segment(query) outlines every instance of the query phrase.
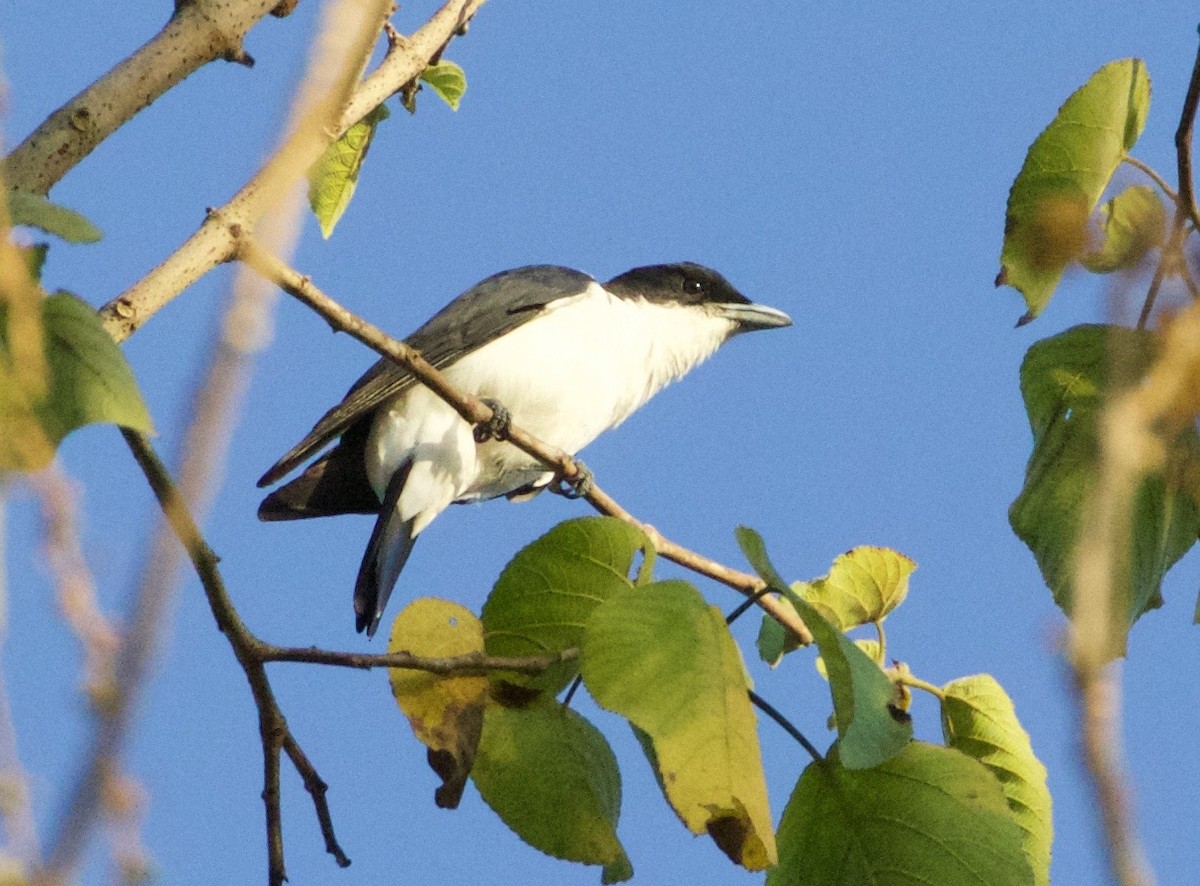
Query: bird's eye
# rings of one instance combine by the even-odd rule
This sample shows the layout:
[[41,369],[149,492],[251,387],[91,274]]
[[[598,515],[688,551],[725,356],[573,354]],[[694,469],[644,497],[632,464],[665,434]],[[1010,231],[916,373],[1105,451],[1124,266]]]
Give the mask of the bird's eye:
[[684,281],[683,288],[685,293],[696,295],[702,294],[705,290],[705,286],[702,281],[694,279],[685,279]]

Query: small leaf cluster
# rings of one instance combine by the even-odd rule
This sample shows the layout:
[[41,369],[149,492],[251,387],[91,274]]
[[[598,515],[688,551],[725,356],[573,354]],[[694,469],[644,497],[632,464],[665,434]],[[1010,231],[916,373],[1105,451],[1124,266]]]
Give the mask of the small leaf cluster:
[[[830,685],[838,739],[824,756],[802,738],[815,759],[800,776],[777,830],[772,824],[753,704],[781,717],[755,693],[726,620],[688,581],[654,579],[654,549],[640,529],[612,518],[594,517],[564,522],[517,554],[499,577],[479,616],[452,602],[425,598],[410,603],[394,622],[389,651],[441,657],[476,653],[533,658],[567,653],[534,677],[509,671],[482,676],[444,676],[392,670],[391,689],[442,782],[434,795],[438,806],[456,807],[469,779],[489,806],[527,843],[554,857],[600,866],[605,884],[631,878],[634,869],[618,837],[622,777],[604,735],[569,705],[579,684],[605,709],[626,719],[639,741],[665,800],[689,832],[708,836],[735,863],[751,871],[768,870],[768,883],[870,883],[889,870],[926,883],[1047,883],[1051,834],[1045,775],[1005,693],[989,676],[968,677],[934,690],[942,702],[946,747],[913,742],[908,687],[923,684],[901,666],[884,668],[883,620],[905,597],[914,562],[887,548],[859,548],[839,559],[827,577],[787,586],[773,569],[756,532],[738,530],[742,547],[773,593],[781,594],[811,628]],[[768,618],[759,637],[759,652],[772,664],[797,647],[785,630]],[[876,625],[880,638],[869,653],[845,631],[864,624]]]
[[[347,130],[342,136],[332,143],[309,171],[309,205],[320,225],[323,236],[328,239],[349,205],[357,187],[359,175],[379,123],[391,117],[387,107],[381,104]],[[416,112],[416,94],[419,84],[427,84],[452,110],[457,111],[466,89],[466,77],[461,67],[451,61],[439,61],[424,70],[413,87],[402,92],[402,104],[411,114]]]
[[[1157,173],[1130,156],[1148,117],[1151,87],[1143,61],[1126,58],[1103,66],[1064,103],[1053,120],[1032,144],[1009,195],[998,285],[1007,283],[1022,292],[1028,310],[1019,323],[1027,323],[1041,314],[1071,265],[1096,274],[1123,273],[1126,287],[1141,274],[1153,277],[1137,329],[1111,324],[1079,325],[1030,346],[1020,369],[1020,385],[1034,441],[1022,489],[1009,511],[1011,527],[1033,553],[1057,604],[1069,615],[1074,609],[1073,557],[1082,515],[1099,469],[1101,417],[1108,401],[1141,385],[1161,351],[1161,334],[1144,328],[1163,279],[1178,276],[1196,293],[1184,247],[1196,212]],[[1129,528],[1128,557],[1116,579],[1118,620],[1111,646],[1116,654],[1123,651],[1129,629],[1143,613],[1162,604],[1161,585],[1166,572],[1193,546],[1200,528],[1200,439],[1190,421],[1164,438],[1165,458],[1139,478]],[[1100,205],[1122,163],[1142,169],[1158,186],[1128,185]],[[1175,222],[1169,227],[1163,200],[1175,204]]]

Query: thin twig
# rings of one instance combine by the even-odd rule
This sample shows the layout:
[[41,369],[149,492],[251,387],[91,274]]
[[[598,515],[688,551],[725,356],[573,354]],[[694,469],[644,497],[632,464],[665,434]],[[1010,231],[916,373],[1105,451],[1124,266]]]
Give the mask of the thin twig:
[[1200,46],[1197,53],[1174,141],[1176,149],[1179,192],[1178,208],[1200,228],[1200,213],[1197,209],[1193,171],[1192,154],[1193,131],[1198,107],[1200,107]]
[[[309,278],[290,267],[243,231],[237,256],[328,321],[333,328],[345,332],[408,371],[451,406],[470,424],[489,422],[493,414],[491,408],[480,399],[459,390],[417,351],[349,311],[315,286]],[[651,526],[638,520],[594,483],[583,497],[598,511],[639,527],[650,537],[660,555],[692,571],[713,579],[755,599],[756,604],[796,635],[804,645],[812,642],[811,632],[794,610],[781,604],[775,596],[760,594],[766,585],[759,577],[735,570],[669,540]],[[514,425],[508,432],[506,441],[555,470],[560,477],[570,480],[579,475],[577,460],[558,448],[550,446]]]
[[1124,163],[1139,170],[1152,180],[1169,199],[1174,204],[1178,203],[1179,197],[1177,193],[1155,169],[1134,156],[1126,155],[1123,159]]
[[800,744],[812,757],[817,762],[824,762],[824,757],[797,727],[793,724],[768,702],[752,690],[748,689],[747,693],[751,702],[773,720]]
[[256,649],[256,657],[263,662],[287,662],[324,665],[366,670],[377,668],[398,668],[422,671],[437,675],[482,676],[497,672],[510,672],[531,675],[539,674],[556,664],[577,659],[580,651],[574,647],[549,655],[523,657],[490,656],[483,653],[473,653],[452,657],[425,657],[402,651],[379,654],[372,654],[327,650],[314,647],[281,647],[263,643]]

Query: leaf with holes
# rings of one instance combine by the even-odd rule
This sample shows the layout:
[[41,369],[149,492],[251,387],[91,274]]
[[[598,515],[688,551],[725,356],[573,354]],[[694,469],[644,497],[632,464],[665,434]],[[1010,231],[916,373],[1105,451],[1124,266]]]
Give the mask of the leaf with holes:
[[[457,808],[474,759],[482,727],[488,680],[482,676],[447,676],[411,669],[396,668],[389,671],[392,693],[417,737],[427,747],[429,765],[444,781],[435,792],[435,802],[442,808]],[[482,623],[471,612],[457,603],[433,598],[420,598],[409,603],[395,618],[388,647],[389,653],[405,652],[424,657],[455,657],[483,651]]]

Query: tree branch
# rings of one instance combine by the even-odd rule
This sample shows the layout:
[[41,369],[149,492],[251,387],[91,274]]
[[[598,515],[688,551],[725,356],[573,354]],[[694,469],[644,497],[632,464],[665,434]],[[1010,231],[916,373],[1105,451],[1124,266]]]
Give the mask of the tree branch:
[[136,114],[196,70],[217,59],[251,64],[241,45],[247,32],[278,5],[279,0],[195,0],[178,4],[163,30],[139,49],[52,114],[9,154],[5,162],[9,188],[44,195],[92,150]]
[[274,200],[283,182],[293,182],[297,170],[308,170],[330,144],[371,109],[420,74],[426,66],[482,4],[483,0],[450,0],[408,40],[391,46],[379,68],[353,90],[337,125],[323,128],[314,133],[297,129],[250,180],[224,206],[210,212],[198,230],[151,272],[100,309],[102,323],[117,342],[124,341],[155,313],[216,266],[233,259],[240,233],[254,230],[259,219]]
[[[415,349],[390,337],[380,329],[347,310],[315,286],[310,279],[291,268],[243,231],[239,239],[238,257],[323,317],[334,329],[343,331],[410,372],[458,412],[470,424],[480,424],[492,419],[492,410],[482,400],[458,390]],[[584,497],[596,510],[639,527],[648,534],[660,555],[692,571],[713,579],[755,599],[758,605],[806,644],[813,642],[811,633],[798,614],[771,595],[760,595],[766,584],[756,576],[734,570],[667,539],[653,527],[639,521],[594,483]],[[569,454],[547,444],[515,426],[508,431],[507,441],[540,461],[568,480],[579,475],[578,463]]]

